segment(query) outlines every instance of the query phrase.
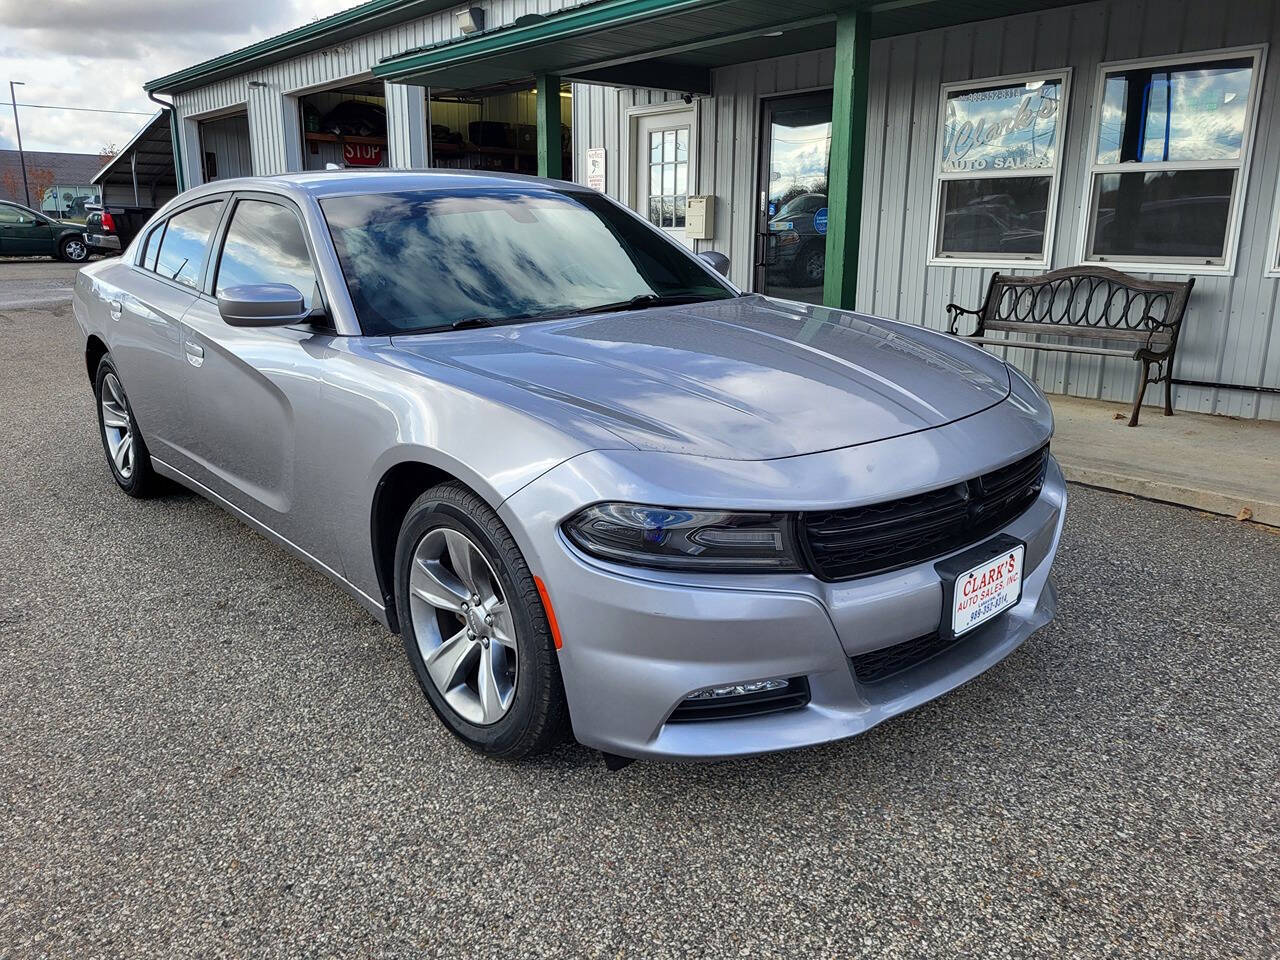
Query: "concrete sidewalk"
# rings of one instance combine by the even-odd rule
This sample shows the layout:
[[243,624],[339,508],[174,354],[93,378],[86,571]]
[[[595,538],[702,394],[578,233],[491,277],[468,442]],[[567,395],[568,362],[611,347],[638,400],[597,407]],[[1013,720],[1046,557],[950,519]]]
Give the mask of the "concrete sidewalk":
[[1051,394],[1056,423],[1053,450],[1063,468],[1068,480],[1233,517],[1247,510],[1254,521],[1280,528],[1280,422],[1248,420],[1181,412],[1167,419],[1157,407],[1144,407],[1137,428],[1127,428],[1128,405]]

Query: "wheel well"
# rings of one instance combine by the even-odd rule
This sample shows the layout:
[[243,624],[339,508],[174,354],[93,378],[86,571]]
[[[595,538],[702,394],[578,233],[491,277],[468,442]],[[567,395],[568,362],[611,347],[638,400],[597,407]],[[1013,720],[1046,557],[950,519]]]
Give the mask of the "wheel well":
[[391,467],[379,481],[375,490],[371,513],[371,539],[375,569],[388,623],[393,632],[400,633],[395,597],[395,558],[399,531],[410,506],[423,492],[441,483],[452,481],[457,479],[445,471],[420,462],[404,462]]
[[107,348],[104,342],[95,335],[90,335],[87,341],[85,355],[87,371],[91,383],[95,380],[97,368],[102,358],[107,352]]

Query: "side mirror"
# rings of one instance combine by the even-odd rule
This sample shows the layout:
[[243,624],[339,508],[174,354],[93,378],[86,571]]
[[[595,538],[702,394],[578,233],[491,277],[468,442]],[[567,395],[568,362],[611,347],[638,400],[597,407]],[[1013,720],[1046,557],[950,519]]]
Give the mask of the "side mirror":
[[291,284],[267,283],[240,285],[226,288],[217,298],[218,309],[222,318],[228,325],[242,327],[265,327],[290,325],[310,319],[310,311],[306,308],[302,294]]
[[727,277],[730,269],[730,259],[725,255],[717,251],[706,251],[698,254],[698,257],[722,275]]

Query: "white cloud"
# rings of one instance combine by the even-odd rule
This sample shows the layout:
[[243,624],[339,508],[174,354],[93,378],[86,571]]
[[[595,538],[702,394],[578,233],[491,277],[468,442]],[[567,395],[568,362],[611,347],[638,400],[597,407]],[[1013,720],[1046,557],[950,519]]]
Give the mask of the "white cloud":
[[[26,84],[16,89],[19,102],[153,112],[157,108],[142,91],[142,83],[353,5],[351,0],[280,0],[274,3],[257,0],[115,0],[105,3],[100,0],[0,0],[0,90],[7,101],[9,79]],[[94,153],[110,142],[122,147],[146,121],[147,117],[19,107],[24,145],[26,149]],[[6,101],[0,109],[0,148],[16,148],[12,111]]]

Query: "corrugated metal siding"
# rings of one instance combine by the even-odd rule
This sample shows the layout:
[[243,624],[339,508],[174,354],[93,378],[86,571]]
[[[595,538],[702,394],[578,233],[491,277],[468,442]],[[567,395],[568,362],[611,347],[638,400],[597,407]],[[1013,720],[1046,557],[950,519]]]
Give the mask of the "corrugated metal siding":
[[[189,119],[247,106],[254,165],[253,172],[264,175],[300,168],[302,157],[296,131],[296,101],[288,95],[355,79],[369,79],[369,71],[380,59],[418,47],[436,43],[458,36],[454,15],[456,6],[438,13],[390,27],[350,41],[176,95],[174,101],[182,118]],[[577,4],[578,0],[474,0],[471,5],[485,8],[488,27],[505,25],[526,14],[545,14]],[[191,125],[183,124],[183,151],[197,149]],[[414,132],[388,129],[389,146]],[[403,110],[388,114],[397,124],[408,119]],[[266,86],[249,87],[249,81],[260,82]]]
[[[1067,67],[1072,71],[1052,267],[1079,263],[1079,231],[1098,64],[1107,61],[1280,41],[1280,2],[1273,0],[1104,0],[1099,2],[877,41],[872,48],[858,309],[943,329],[949,301],[978,306],[994,268],[927,266],[940,83]],[[1280,50],[1272,49],[1268,61],[1249,174],[1236,275],[1198,276],[1178,355],[1176,374],[1187,379],[1280,386],[1280,325],[1274,320],[1280,279],[1266,277],[1280,171]],[[713,73],[714,95],[700,102],[698,192],[717,196],[716,239],[697,246],[722,250],[731,257],[733,281],[750,289],[757,197],[757,141],[761,98],[831,86],[834,51],[827,50],[724,68]],[[1008,348],[1008,357],[1051,391],[1121,401],[1131,401],[1137,366],[1132,361]],[[607,148],[607,192],[619,199],[625,108],[666,94],[579,85],[574,89],[575,169],[583,172],[587,147]],[[1177,409],[1280,420],[1280,397],[1240,391],[1177,387],[1174,392]]]
[[236,115],[200,123],[201,159],[203,163],[204,154],[214,153],[216,168],[216,180],[249,175],[251,171],[251,160],[247,118],[243,115]]
[[[1177,0],[1155,3],[1112,0],[879,41],[873,45],[867,168],[858,308],[942,328],[948,301],[977,306],[994,269],[927,266],[940,83],[1063,67],[1073,68],[1052,266],[1072,265],[1080,261],[1079,240],[1098,65],[1106,61],[1213,49],[1280,40],[1280,4],[1253,0]],[[1249,175],[1239,258],[1234,276],[1199,276],[1179,348],[1176,375],[1190,379],[1280,386],[1280,343],[1273,318],[1278,280],[1265,277],[1280,163],[1276,59],[1271,56],[1267,68]],[[1131,400],[1137,365],[1127,360],[1010,349],[1007,357],[1052,391],[1119,401]],[[1278,400],[1242,391],[1175,387],[1176,408],[1249,417],[1280,418]],[[1181,276],[1173,272],[1144,276]]]
[[[627,203],[621,193],[625,179],[622,171],[627,161],[623,154],[627,112],[630,108],[672,103],[673,108],[684,106],[677,95],[662,91],[633,88],[617,88],[574,83],[572,92],[573,166],[579,173],[577,178],[585,183],[586,150],[602,147],[606,150],[606,194]],[[695,183],[704,175],[701,156],[694,172]],[[701,186],[696,186],[692,192],[702,192]]]

